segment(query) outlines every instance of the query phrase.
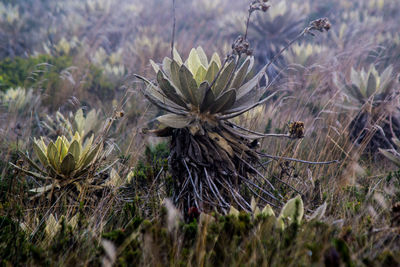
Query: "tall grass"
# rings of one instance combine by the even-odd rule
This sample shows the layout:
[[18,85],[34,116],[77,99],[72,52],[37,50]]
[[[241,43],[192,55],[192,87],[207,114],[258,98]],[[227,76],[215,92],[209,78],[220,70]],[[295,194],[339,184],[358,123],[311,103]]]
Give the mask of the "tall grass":
[[[223,216],[215,212],[184,219],[166,199],[171,196],[171,177],[168,171],[168,139],[160,139],[144,134],[142,128],[159,127],[153,119],[162,112],[146,101],[137,88],[142,85],[131,79],[131,72],[151,76],[150,58],[159,63],[169,52],[172,10],[170,3],[161,1],[38,1],[17,0],[0,3],[0,61],[23,62],[14,69],[25,74],[24,63],[34,61],[37,72],[31,71],[20,80],[13,80],[15,86],[33,90],[33,96],[22,109],[10,111],[2,95],[10,88],[3,87],[7,72],[0,73],[0,260],[3,266],[83,265],[233,265],[294,266],[324,265],[372,266],[400,264],[399,226],[395,206],[400,200],[400,175],[397,168],[380,154],[366,150],[373,131],[357,145],[350,138],[350,126],[358,111],[343,108],[345,93],[334,84],[334,73],[349,82],[352,67],[359,70],[372,64],[380,71],[392,63],[396,79],[399,74],[399,43],[397,16],[400,6],[396,0],[374,1],[308,1],[294,1],[307,11],[305,24],[318,16],[327,16],[333,23],[331,31],[326,37],[302,40],[301,45],[316,45],[305,62],[290,48],[280,59],[269,93],[280,92],[261,108],[243,115],[234,122],[258,132],[273,133],[286,133],[291,121],[304,121],[305,137],[299,140],[270,137],[260,140],[260,149],[267,154],[313,162],[340,161],[335,164],[306,164],[280,159],[265,161],[262,171],[287,200],[300,193],[305,205],[305,220],[299,225],[283,231],[276,229],[273,218],[242,213],[237,217],[231,215]],[[105,126],[96,132],[112,150],[92,177],[106,182],[116,178],[117,184],[97,193],[95,202],[89,192],[84,197],[65,202],[43,198],[33,200],[30,190],[38,185],[38,180],[11,167],[10,162],[28,170],[29,164],[20,157],[18,152],[24,153],[37,162],[32,146],[33,138],[49,134],[43,126],[46,116],[55,117],[57,110],[66,115],[83,107],[85,115],[92,107],[100,110],[99,118]],[[199,0],[195,2],[177,1],[176,47],[186,56],[192,47],[202,45],[208,55],[217,50],[222,55],[229,49],[231,29],[225,28],[228,18],[245,13],[246,4],[224,0],[216,1]],[[319,219],[309,220],[314,211],[326,202],[328,208]],[[262,34],[252,40],[252,46],[262,49],[267,41]],[[262,66],[272,59],[267,52],[254,50],[255,54],[263,55],[257,63]],[[35,62],[36,54],[46,54],[47,61]],[[50,64],[67,57],[67,64],[56,66]],[[389,114],[384,112],[374,124],[379,125]],[[9,18],[11,10],[19,10],[16,19]],[[398,102],[390,104],[393,111],[398,109]],[[57,226],[49,222],[50,215],[54,216]],[[47,63],[48,68],[41,69],[42,63]]]

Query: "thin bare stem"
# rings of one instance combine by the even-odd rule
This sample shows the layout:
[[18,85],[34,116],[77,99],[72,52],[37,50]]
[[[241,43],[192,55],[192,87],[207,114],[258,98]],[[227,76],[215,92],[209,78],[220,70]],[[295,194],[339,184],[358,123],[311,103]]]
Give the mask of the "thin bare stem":
[[195,195],[194,199],[196,207],[199,208],[200,208],[199,204],[198,204],[197,200],[198,198],[201,202],[202,200],[202,199],[200,195],[198,194],[197,190],[196,185],[193,180],[193,178],[189,169],[185,160],[183,159],[182,161],[184,164],[189,176],[189,179],[193,187]]
[[172,10],[173,14],[173,26],[172,30],[171,47],[171,59],[175,58],[173,57],[174,45],[175,36],[176,22],[176,11],[175,0],[171,1],[173,2],[173,6]]
[[[243,163],[244,163],[250,168],[254,171],[256,172],[256,174],[263,178],[266,182],[270,186],[272,190],[276,191],[275,187],[271,184],[269,180],[264,177],[259,171],[250,164],[245,161],[246,160],[240,159]],[[268,192],[265,193],[270,196],[272,198],[277,201],[279,201],[279,199],[278,199],[270,193]],[[261,185],[261,182],[255,177],[255,178]],[[282,197],[279,193],[279,197],[281,197],[282,199]],[[240,175],[241,178],[245,178],[243,177]]]
[[231,122],[229,122],[231,125],[237,128],[259,136],[260,138],[267,137],[283,137],[293,139],[295,139],[288,134],[276,134],[272,133],[268,134],[261,133],[254,131],[251,130],[240,126]]
[[178,195],[175,199],[176,202],[182,197],[185,190],[189,182],[189,178],[187,176],[184,182],[183,186]]
[[[275,208],[278,208],[278,206],[267,200],[261,196],[261,195],[254,191],[254,189],[250,187],[250,185],[255,186],[255,185],[251,183],[247,180],[243,180],[246,182],[244,183],[248,183],[248,187],[247,188],[255,195],[268,204]],[[263,190],[258,189],[261,191]]]
[[[277,177],[274,176],[274,179],[278,180],[278,181],[287,186],[294,191],[299,194],[303,196],[304,194],[295,189],[294,187]],[[264,171],[268,170],[265,168],[265,162],[264,164],[259,161],[258,160],[259,165],[263,168]],[[271,159],[269,162],[268,160],[268,163],[272,161]]]
[[217,117],[219,118],[217,119],[224,120],[225,120],[236,117],[258,106],[264,103],[270,99],[277,94],[278,91],[275,92],[270,95],[271,96],[266,97],[260,101],[254,104],[247,108],[243,109],[244,110],[231,114]]
[[[251,205],[245,200],[243,198],[239,193],[229,186],[229,182],[228,185],[225,185],[218,180],[216,181],[222,186],[228,191],[229,191],[231,195],[235,201],[238,206],[239,206],[244,210],[248,212],[250,212],[251,208]],[[237,195],[242,200],[246,207],[247,205],[249,209],[245,208],[241,203],[236,197],[235,195]]]
[[324,165],[336,163],[340,163],[340,161],[339,160],[335,160],[323,162],[315,162],[298,159],[286,157],[276,156],[270,155],[265,153],[257,152],[260,155],[264,157],[270,158],[276,160],[284,160],[297,162],[309,164],[320,165]]
[[329,30],[331,26],[327,18],[323,18],[325,19],[320,19],[312,21],[309,26],[304,29],[303,30],[297,37],[292,40],[283,48],[279,51],[279,53],[275,55],[272,59],[266,66],[266,71],[270,65],[280,56],[281,56],[283,52],[289,48],[292,44],[301,38],[306,34],[310,34],[313,36],[315,35],[311,32],[314,30],[317,30],[321,32]]
[[247,40],[248,31],[249,23],[251,16],[252,12],[249,10],[247,19],[246,23],[246,27],[245,31],[244,40]]
[[[253,186],[259,190],[263,193],[267,195],[271,198],[277,201],[277,202],[282,203],[279,200],[270,193],[265,190],[259,186],[255,183],[248,179],[240,175],[239,175],[243,181],[244,181],[249,184]],[[276,207],[276,205],[272,205],[275,207]]]
[[304,36],[307,31],[304,29],[299,35],[292,40],[274,56],[271,60],[266,66],[266,71],[270,65],[274,63],[274,61],[275,61],[281,56],[283,52],[289,48],[292,44]]
[[[225,206],[229,206],[222,196],[220,194],[216,186],[212,181],[209,176],[205,167],[204,166],[204,171],[206,176],[206,180],[212,192],[216,197],[218,201],[218,203],[219,201],[222,207],[224,203]],[[220,202],[222,201],[223,203]]]
[[[163,103],[159,100],[154,97],[150,94],[144,89],[140,88],[140,90],[143,94],[151,103],[155,105],[161,109],[165,110],[172,113],[179,115],[186,115],[189,113],[184,111],[178,110],[175,108],[165,103]],[[140,79],[140,78],[138,75],[137,77]]]

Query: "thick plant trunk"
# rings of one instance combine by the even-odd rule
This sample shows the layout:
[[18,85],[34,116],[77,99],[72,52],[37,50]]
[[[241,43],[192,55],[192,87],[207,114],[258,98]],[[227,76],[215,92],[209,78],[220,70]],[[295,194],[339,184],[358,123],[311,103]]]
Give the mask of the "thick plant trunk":
[[271,195],[266,189],[265,182],[263,177],[256,178],[258,172],[254,166],[259,162],[258,156],[251,147],[251,142],[217,127],[206,129],[201,133],[193,134],[186,128],[173,130],[171,145],[171,155],[169,161],[169,166],[172,176],[174,189],[173,196],[174,204],[186,214],[194,208],[200,211],[209,211],[215,208],[219,211],[226,213],[232,205],[241,210],[251,210],[250,204],[252,196],[257,197],[257,195],[267,203],[272,200]]

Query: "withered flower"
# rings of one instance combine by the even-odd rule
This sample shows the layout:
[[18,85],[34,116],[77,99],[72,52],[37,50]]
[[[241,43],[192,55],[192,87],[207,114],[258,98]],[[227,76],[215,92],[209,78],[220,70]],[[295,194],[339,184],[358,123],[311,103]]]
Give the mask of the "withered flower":
[[296,122],[291,122],[289,125],[289,133],[290,137],[295,138],[303,138],[304,136],[304,130],[305,130],[304,126],[304,122],[300,121],[294,121]]
[[328,19],[329,18],[321,18],[310,22],[309,26],[305,31],[310,34],[314,36],[314,34],[310,31],[317,30],[321,32],[326,31],[327,31],[331,28],[331,24]]
[[248,48],[251,46],[250,45],[247,39],[246,41],[243,36],[239,35],[241,36],[236,37],[238,38],[233,42],[232,47],[233,52],[238,55],[245,54],[250,56],[252,54],[252,50]]
[[249,12],[251,13],[255,11],[261,11],[265,12],[269,9],[270,5],[266,4],[269,1],[267,0],[256,0],[251,3],[249,7]]

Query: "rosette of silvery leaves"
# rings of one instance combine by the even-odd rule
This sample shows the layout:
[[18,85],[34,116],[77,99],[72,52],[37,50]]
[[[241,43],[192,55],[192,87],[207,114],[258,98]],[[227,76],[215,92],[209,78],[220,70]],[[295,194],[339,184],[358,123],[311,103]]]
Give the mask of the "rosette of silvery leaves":
[[[226,212],[232,203],[242,210],[250,210],[250,199],[255,196],[269,204],[279,201],[277,196],[271,192],[276,192],[272,185],[257,172],[256,165],[260,163],[254,140],[261,136],[232,123],[229,119],[236,117],[253,108],[266,102],[273,94],[260,100],[267,88],[268,78],[265,72],[265,67],[254,75],[253,69],[254,58],[250,56],[230,55],[222,64],[219,56],[215,52],[209,60],[202,48],[191,49],[188,59],[184,62],[176,50],[173,51],[173,59],[166,57],[161,64],[151,63],[156,73],[156,81],[152,82],[144,77],[136,76],[145,82],[146,86],[142,91],[148,100],[167,113],[156,118],[165,128],[150,131],[160,136],[171,136],[171,149],[169,159],[169,168],[173,178],[173,199],[176,205],[186,211],[193,207],[203,210],[215,207]],[[261,81],[265,86],[260,86]]]

